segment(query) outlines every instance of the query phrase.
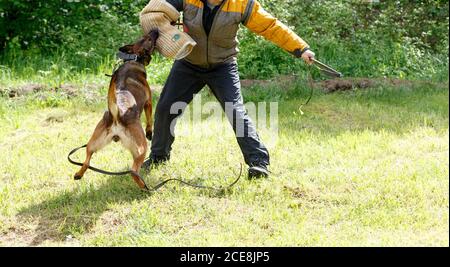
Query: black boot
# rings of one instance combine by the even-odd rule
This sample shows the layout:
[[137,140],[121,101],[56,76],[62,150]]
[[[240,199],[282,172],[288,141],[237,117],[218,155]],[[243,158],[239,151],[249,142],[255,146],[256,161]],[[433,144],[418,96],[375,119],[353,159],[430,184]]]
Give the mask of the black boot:
[[261,164],[253,164],[249,167],[248,172],[248,179],[253,179],[266,178],[269,176],[269,172],[267,168],[267,165]]
[[149,171],[150,167],[155,166],[155,167],[160,165],[166,162],[170,159],[170,156],[158,156],[150,155],[144,162],[141,167],[142,168]]

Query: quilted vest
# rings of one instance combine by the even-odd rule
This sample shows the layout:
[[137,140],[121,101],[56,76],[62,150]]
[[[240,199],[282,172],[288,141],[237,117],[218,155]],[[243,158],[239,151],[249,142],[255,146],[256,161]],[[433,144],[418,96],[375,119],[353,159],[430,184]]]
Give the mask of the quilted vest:
[[238,47],[237,32],[241,23],[245,23],[251,13],[251,7],[254,5],[252,0],[247,1],[225,0],[221,3],[220,7],[215,16],[212,25],[209,36],[206,33],[202,24],[204,3],[199,0],[184,0],[183,18],[184,30],[197,44],[189,55],[184,59],[190,63],[205,68],[209,68],[221,63],[236,61],[236,58],[239,51]]

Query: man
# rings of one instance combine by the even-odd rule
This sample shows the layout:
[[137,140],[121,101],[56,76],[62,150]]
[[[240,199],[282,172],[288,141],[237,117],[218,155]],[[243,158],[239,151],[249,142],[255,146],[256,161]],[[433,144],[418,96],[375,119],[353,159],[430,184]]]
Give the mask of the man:
[[232,111],[226,114],[232,125],[236,134],[238,123],[243,122],[244,136],[236,135],[237,141],[243,154],[246,163],[249,167],[248,174],[249,178],[267,177],[269,173],[268,168],[270,162],[269,153],[257,134],[254,124],[246,113],[241,92],[237,62],[236,57],[238,53],[236,36],[240,23],[257,34],[261,35],[287,51],[311,64],[314,54],[309,48],[308,44],[282,23],[266,12],[257,0],[167,0],[174,8],[183,13],[184,31],[198,43],[185,59],[175,61],[163,90],[156,109],[154,131],[150,157],[144,164],[147,168],[152,163],[158,164],[166,161],[170,158],[171,146],[174,140],[170,127],[174,119],[181,114],[171,114],[170,110],[173,104],[177,102],[190,103],[195,95],[207,84],[223,108],[231,103]]

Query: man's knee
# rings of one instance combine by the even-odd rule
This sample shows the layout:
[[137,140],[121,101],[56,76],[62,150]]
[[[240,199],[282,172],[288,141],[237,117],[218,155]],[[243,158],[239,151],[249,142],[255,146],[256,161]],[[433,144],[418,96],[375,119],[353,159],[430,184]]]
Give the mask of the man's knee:
[[247,124],[250,119],[248,115],[244,105],[240,103],[225,103],[225,110],[224,110],[229,120],[234,124],[239,122],[242,123]]

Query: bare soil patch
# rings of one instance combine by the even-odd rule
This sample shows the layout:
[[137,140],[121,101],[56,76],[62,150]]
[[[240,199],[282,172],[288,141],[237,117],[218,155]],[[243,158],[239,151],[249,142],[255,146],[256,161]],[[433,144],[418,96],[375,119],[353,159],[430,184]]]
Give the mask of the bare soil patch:
[[[34,93],[45,92],[43,91],[51,92],[51,91],[63,94],[70,98],[82,95],[97,96],[101,89],[108,85],[106,84],[101,84],[91,83],[82,85],[69,83],[60,85],[56,87],[52,87],[48,85],[42,84],[32,83],[17,86],[4,88],[0,88],[0,95],[6,96],[10,98],[14,98],[33,94]],[[163,87],[162,85],[150,85],[151,91],[161,92]]]
[[297,78],[297,76],[293,75],[281,75],[269,80],[244,79],[241,79],[241,85],[243,88],[247,88],[255,86],[267,87],[272,85],[275,84],[283,86],[287,86],[295,82]]
[[[448,87],[448,83],[438,83],[426,81],[418,81],[406,80],[391,78],[336,78],[322,81],[314,81],[313,85],[315,89],[323,90],[324,92],[329,93],[359,89],[368,89],[383,86],[387,86],[397,88],[403,88],[408,87],[412,88],[418,86],[437,85],[444,88]],[[283,87],[289,87],[289,86],[296,81],[297,77],[293,75],[282,75],[270,80],[261,80],[245,79],[241,80],[241,84],[244,89],[256,86],[266,87],[275,85]]]
[[23,85],[5,88],[0,89],[1,94],[8,96],[10,98],[14,98],[28,95],[32,94],[46,91],[50,91],[59,92],[68,96],[69,97],[74,97],[80,95],[83,91],[92,92],[97,92],[105,86],[101,84],[93,84],[95,83],[82,85],[73,84],[67,83],[69,84],[62,84],[58,86],[54,87],[45,84],[29,83]]
[[[388,78],[338,78],[313,82],[314,88],[329,93],[352,90],[376,88],[382,86],[388,86],[396,88],[413,88],[417,86],[438,85],[439,87],[448,88],[448,82],[442,83],[438,83],[427,81],[416,81]],[[45,91],[53,91],[65,95],[69,98],[80,96],[87,96],[97,98],[100,92],[107,84],[91,83],[82,85],[69,83],[60,85],[56,87],[51,87],[44,84],[30,83],[14,87],[6,88],[0,88],[0,94],[10,98],[15,98]],[[242,79],[241,84],[244,89],[255,86],[266,87],[275,86],[281,89],[289,89],[296,81],[298,77],[295,75],[281,75],[269,80]],[[150,87],[153,92],[161,92],[164,85],[151,84]]]

